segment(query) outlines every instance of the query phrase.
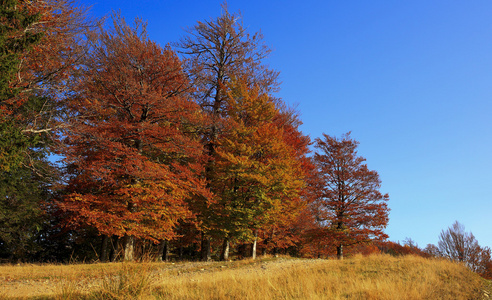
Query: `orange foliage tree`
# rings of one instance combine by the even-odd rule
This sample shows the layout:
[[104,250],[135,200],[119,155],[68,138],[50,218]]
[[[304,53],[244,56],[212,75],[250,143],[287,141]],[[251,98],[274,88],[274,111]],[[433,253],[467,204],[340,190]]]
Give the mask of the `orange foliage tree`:
[[190,217],[189,199],[202,196],[207,198],[207,192],[202,181],[195,175],[201,172],[200,161],[202,150],[195,129],[201,115],[200,108],[182,93],[188,82],[182,70],[180,60],[170,48],[162,48],[147,38],[144,24],[137,20],[134,28],[129,27],[121,17],[113,16],[114,29],[106,31],[101,27],[99,32],[90,37],[93,45],[75,88],[76,93],[68,106],[70,114],[69,127],[66,131],[66,147],[63,153],[66,157],[68,182],[67,194],[60,203],[61,208],[71,214],[70,225],[88,225],[97,229],[100,234],[107,236],[115,235],[124,237],[124,260],[133,260],[134,238],[141,238],[156,242],[173,238],[175,234],[174,229],[180,220]]
[[315,178],[314,166],[307,155],[309,152],[310,138],[302,133],[298,128],[302,123],[294,110],[290,109],[284,109],[274,117],[274,122],[278,127],[282,129],[282,139],[287,151],[289,151],[289,157],[296,165],[296,172],[297,180],[302,180],[303,184],[302,187],[295,196],[291,194],[283,198],[277,211],[278,215],[273,223],[267,225],[259,232],[262,242],[263,252],[271,251],[275,254],[281,249],[297,246],[301,243],[307,219],[308,208],[313,198],[310,181]]
[[405,241],[403,245],[399,243],[394,242],[390,241],[380,241],[375,244],[381,252],[395,256],[406,255],[415,255],[423,257],[431,257],[431,255],[418,247],[417,245]]
[[340,139],[323,134],[324,138],[315,140],[315,146],[318,151],[314,156],[314,161],[318,169],[320,184],[320,193],[316,201],[315,212],[320,228],[321,236],[326,235],[335,244],[338,258],[343,258],[343,247],[365,242],[376,239],[384,239],[388,236],[383,232],[388,222],[389,209],[386,202],[389,198],[388,194],[383,195],[379,191],[381,182],[377,172],[369,170],[367,165],[363,163],[365,159],[357,155],[358,142],[350,138],[350,132]]
[[[248,87],[255,87],[268,94],[277,89],[278,72],[269,69],[261,62],[271,51],[264,45],[261,33],[250,35],[241,23],[241,16],[236,13],[230,13],[225,3],[220,17],[201,22],[190,28],[185,36],[176,45],[186,57],[186,69],[193,87],[193,96],[207,116],[207,120],[202,127],[202,140],[208,160],[204,175],[212,192],[214,192],[212,183],[214,176],[213,172],[216,156],[215,150],[217,146],[219,137],[223,131],[229,128],[227,111],[228,99],[228,85],[233,78],[240,78],[245,81]],[[214,230],[206,223],[215,216],[215,212],[207,207],[207,203],[203,203],[197,215],[201,225],[202,241],[201,250],[202,260],[211,260],[210,248],[212,235]]]
[[294,151],[283,139],[283,129],[275,124],[274,120],[278,112],[271,98],[266,94],[260,92],[259,88],[249,88],[244,81],[232,82],[230,89],[227,110],[228,119],[230,128],[224,131],[219,137],[216,149],[216,161],[213,169],[214,173],[213,188],[216,192],[217,202],[212,208],[216,216],[216,228],[221,231],[226,239],[232,238],[247,241],[253,240],[253,258],[256,254],[256,243],[259,230],[269,225],[274,224],[282,218],[281,212],[285,213],[292,199],[296,199],[303,185],[299,163],[291,156]]

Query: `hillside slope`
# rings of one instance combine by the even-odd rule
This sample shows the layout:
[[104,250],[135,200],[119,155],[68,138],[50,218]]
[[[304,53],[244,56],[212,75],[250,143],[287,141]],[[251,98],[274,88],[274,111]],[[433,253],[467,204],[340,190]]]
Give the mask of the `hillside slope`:
[[260,259],[256,261],[216,262],[159,263],[123,264],[124,263],[61,266],[57,265],[24,265],[0,267],[0,299],[61,299],[239,299],[488,299],[490,292],[490,283],[485,281],[462,265],[446,261],[409,256],[395,258],[387,255],[374,255],[366,257],[359,256],[341,261],[328,260],[279,258]]

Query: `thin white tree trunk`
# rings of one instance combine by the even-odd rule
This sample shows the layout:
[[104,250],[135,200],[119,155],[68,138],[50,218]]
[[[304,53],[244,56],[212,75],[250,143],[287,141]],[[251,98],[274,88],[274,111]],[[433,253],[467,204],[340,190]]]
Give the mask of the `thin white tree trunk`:
[[220,260],[223,261],[227,261],[229,259],[230,243],[228,238],[225,238],[223,242],[223,244],[221,256]]
[[125,235],[124,242],[124,261],[134,261],[134,238],[133,236]]
[[257,245],[257,232],[255,229],[254,235],[254,239],[252,245],[252,256],[251,254],[252,259],[256,259]]

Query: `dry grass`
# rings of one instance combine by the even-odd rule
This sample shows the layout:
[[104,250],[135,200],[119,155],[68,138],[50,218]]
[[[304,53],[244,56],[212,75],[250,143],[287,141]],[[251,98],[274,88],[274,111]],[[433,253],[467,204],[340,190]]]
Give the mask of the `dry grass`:
[[[375,255],[367,257],[358,256],[341,261],[334,260],[278,259],[273,258],[254,261],[199,263],[194,262],[171,264],[167,263],[109,264],[56,266],[52,265],[40,266],[25,265],[0,267],[0,291],[4,291],[3,297],[9,299],[483,299],[486,282],[463,266],[442,260],[433,260],[410,256],[396,258],[384,255]],[[19,284],[25,289],[31,289],[30,293],[19,294],[12,288]],[[37,290],[32,288],[43,284],[46,280],[53,290]]]
[[463,266],[440,260],[428,260],[411,256],[399,258],[378,255],[367,257],[360,256],[342,261],[331,260],[289,261],[279,264],[265,264],[261,267],[226,270],[221,272],[212,272],[208,274],[197,274],[191,277],[177,278],[161,282],[155,292],[167,299],[329,299],[480,299],[483,293],[482,280]]

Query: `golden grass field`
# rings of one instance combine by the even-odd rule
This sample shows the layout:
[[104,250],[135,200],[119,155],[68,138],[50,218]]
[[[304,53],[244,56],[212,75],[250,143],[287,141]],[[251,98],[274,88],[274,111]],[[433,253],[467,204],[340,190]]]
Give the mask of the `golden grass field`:
[[395,257],[384,255],[372,255],[367,257],[358,256],[340,261],[336,260],[279,258],[267,258],[227,262],[126,263],[56,265],[8,265],[0,266],[0,299],[393,299],[489,299],[490,291],[490,282],[485,281],[462,265],[443,260],[421,258],[413,256]]

